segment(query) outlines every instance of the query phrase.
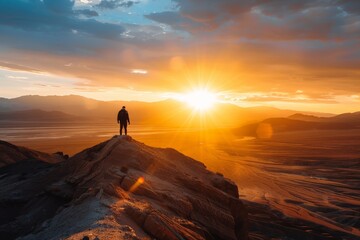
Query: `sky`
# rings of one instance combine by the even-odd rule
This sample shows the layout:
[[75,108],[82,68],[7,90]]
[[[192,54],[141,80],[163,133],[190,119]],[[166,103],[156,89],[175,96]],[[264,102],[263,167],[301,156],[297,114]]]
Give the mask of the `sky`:
[[271,106],[280,108],[337,113],[360,111],[360,1],[354,0],[188,0],[0,0],[0,97],[12,98],[24,95],[63,95],[74,94],[102,100],[122,100],[157,101],[187,93],[195,89],[205,89],[216,94],[218,100],[244,106]]

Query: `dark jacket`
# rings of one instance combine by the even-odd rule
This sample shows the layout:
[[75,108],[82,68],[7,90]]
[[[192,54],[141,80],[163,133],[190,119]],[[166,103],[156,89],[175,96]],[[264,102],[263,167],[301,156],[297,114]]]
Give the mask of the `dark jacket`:
[[118,113],[117,119],[118,123],[120,121],[122,123],[126,123],[127,121],[130,125],[129,115],[128,113],[125,109],[121,109]]

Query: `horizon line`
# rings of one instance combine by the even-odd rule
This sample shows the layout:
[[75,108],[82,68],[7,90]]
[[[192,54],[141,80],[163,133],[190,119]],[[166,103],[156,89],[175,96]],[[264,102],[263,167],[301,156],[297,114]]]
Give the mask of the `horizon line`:
[[[119,99],[113,100],[104,100],[91,97],[87,97],[82,95],[75,94],[55,95],[53,94],[49,95],[29,94],[27,95],[22,95],[15,97],[4,97],[0,96],[0,100],[2,97],[3,99],[12,100],[24,97],[76,97],[80,97],[86,99],[102,102],[128,102],[149,103],[157,103],[167,101],[183,102],[182,101],[174,98],[169,97],[162,100],[152,101],[130,100],[123,100]],[[229,102],[223,102],[219,101],[218,103],[222,104],[226,104],[235,106],[239,108],[251,109],[258,108],[268,108],[287,111],[294,111],[300,113],[308,113],[306,114],[317,113],[335,115],[337,115],[347,113],[352,113],[359,112],[360,110],[351,112],[340,112],[342,113],[334,112],[310,111],[293,109],[283,108],[271,106],[264,105],[250,106],[249,107],[237,105],[237,104]]]

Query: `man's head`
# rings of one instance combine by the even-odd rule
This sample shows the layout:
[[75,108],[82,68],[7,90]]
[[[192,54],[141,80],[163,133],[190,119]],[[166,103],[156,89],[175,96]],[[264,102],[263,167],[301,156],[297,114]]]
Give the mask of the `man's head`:
[[122,109],[125,109],[127,107],[123,106]]

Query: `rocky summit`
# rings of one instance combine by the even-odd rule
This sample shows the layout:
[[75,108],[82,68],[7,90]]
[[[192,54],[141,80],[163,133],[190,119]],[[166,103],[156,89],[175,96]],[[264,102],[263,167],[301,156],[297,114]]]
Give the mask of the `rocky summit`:
[[[13,158],[13,163],[0,168],[0,239],[86,239],[104,240],[109,239],[142,239],[179,240],[222,239],[226,240],[247,239],[247,212],[239,197],[238,188],[232,181],[210,171],[201,163],[171,148],[153,148],[137,141],[128,136],[115,136],[109,140],[92,147],[58,163],[44,159],[47,154],[27,155],[30,157],[19,162]],[[31,150],[23,149],[22,155]],[[13,157],[19,156],[13,153]]]

